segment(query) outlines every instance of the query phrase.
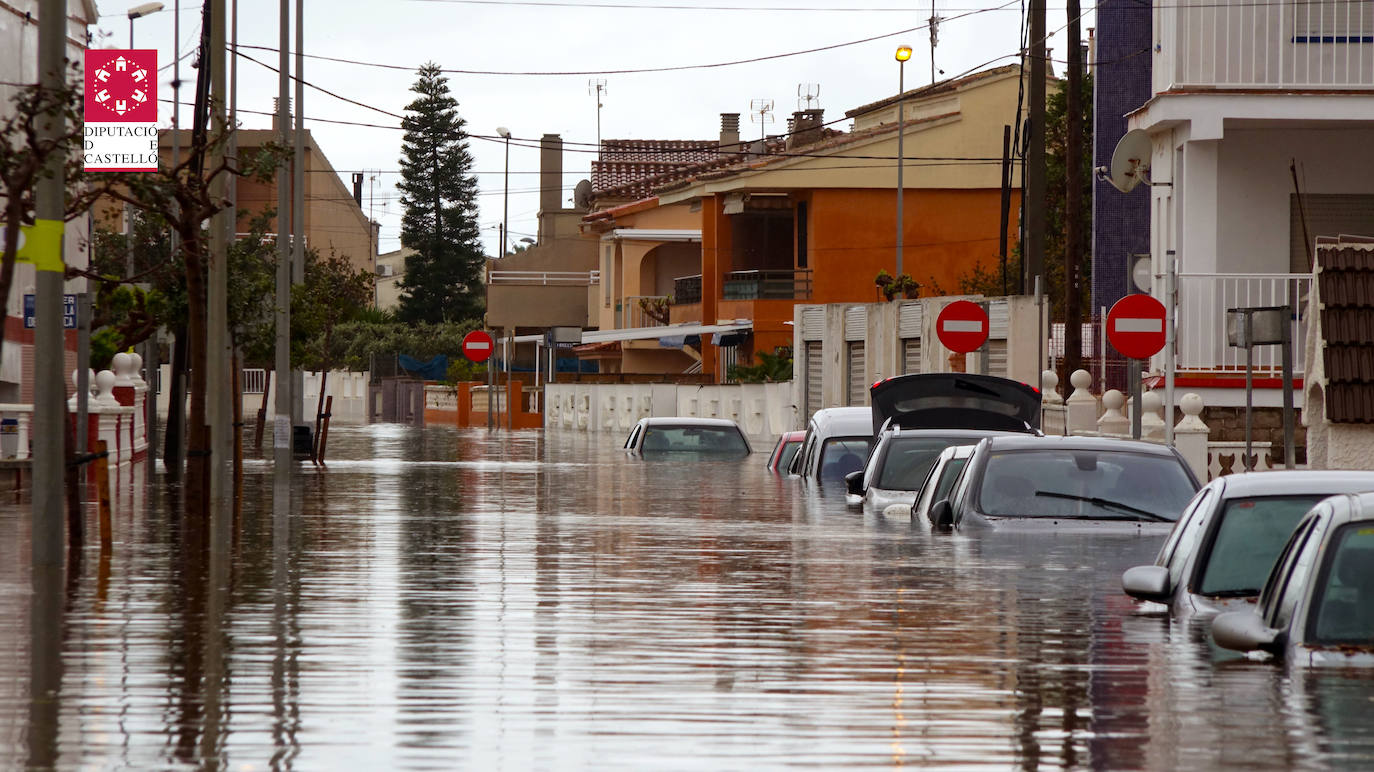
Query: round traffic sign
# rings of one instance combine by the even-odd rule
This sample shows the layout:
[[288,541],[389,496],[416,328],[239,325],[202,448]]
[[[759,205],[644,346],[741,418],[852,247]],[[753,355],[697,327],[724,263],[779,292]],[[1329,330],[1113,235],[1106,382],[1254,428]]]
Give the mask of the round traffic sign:
[[1107,339],[1124,356],[1135,359],[1147,359],[1160,351],[1165,345],[1165,325],[1166,307],[1159,301],[1148,294],[1129,294],[1117,301],[1110,310],[1107,317]]
[[946,348],[957,353],[966,353],[974,351],[981,347],[988,337],[989,331],[988,317],[982,306],[966,300],[959,300],[951,303],[943,308],[937,317],[936,326],[937,337]]
[[478,363],[486,361],[493,354],[495,342],[491,335],[481,330],[473,330],[464,336],[461,344],[462,352],[466,358],[473,362]]

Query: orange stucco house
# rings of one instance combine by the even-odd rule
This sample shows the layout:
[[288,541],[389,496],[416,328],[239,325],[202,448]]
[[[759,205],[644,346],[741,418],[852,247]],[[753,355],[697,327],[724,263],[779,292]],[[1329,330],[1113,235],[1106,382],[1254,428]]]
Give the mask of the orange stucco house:
[[[704,325],[747,324],[748,334],[720,333],[699,336],[699,344],[676,348],[674,337],[620,342],[618,368],[623,372],[682,372],[695,364],[721,381],[730,363],[752,363],[755,354],[791,345],[795,303],[870,302],[879,298],[874,280],[880,270],[896,273],[897,103],[905,100],[903,269],[922,285],[922,295],[950,294],[976,265],[993,268],[999,260],[1002,132],[1015,118],[1020,69],[1010,65],[929,86],[851,110],[852,130],[843,134],[824,127],[819,109],[796,113],[787,140],[732,146],[724,133],[717,156],[595,193],[595,202],[611,204],[583,218],[583,236],[600,240],[600,286],[594,288],[588,304],[601,330],[634,329],[663,323],[645,316],[640,300],[671,296],[667,323]],[[1013,175],[1009,239],[1014,241],[1021,179]],[[615,352],[602,345],[603,368],[615,369]],[[650,193],[626,203],[626,189]]]

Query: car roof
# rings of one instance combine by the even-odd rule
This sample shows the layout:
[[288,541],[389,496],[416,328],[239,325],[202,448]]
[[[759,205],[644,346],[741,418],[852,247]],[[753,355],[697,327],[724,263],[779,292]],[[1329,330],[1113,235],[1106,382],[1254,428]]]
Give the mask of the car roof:
[[791,430],[782,433],[779,439],[783,442],[798,442],[803,440],[805,436],[805,430]]
[[979,440],[985,437],[998,436],[1027,436],[1022,432],[982,429],[904,429],[890,424],[885,431],[886,435],[894,437],[932,437],[968,439],[974,444]]
[[818,433],[828,436],[872,436],[872,411],[870,407],[841,407],[837,408],[827,408],[816,411],[811,420],[815,425]]
[[992,449],[1001,450],[1059,449],[1072,450],[1122,451],[1173,457],[1175,452],[1168,446],[1141,440],[1100,437],[1060,436],[1039,436],[1011,433],[1010,434],[991,436],[985,440]]
[[1271,470],[1227,475],[1212,482],[1222,489],[1223,497],[1230,498],[1248,496],[1356,493],[1366,491],[1374,491],[1374,471],[1342,470]]
[[738,428],[738,424],[731,419],[688,417],[651,417],[642,419],[640,423],[646,426],[702,426],[731,427]]

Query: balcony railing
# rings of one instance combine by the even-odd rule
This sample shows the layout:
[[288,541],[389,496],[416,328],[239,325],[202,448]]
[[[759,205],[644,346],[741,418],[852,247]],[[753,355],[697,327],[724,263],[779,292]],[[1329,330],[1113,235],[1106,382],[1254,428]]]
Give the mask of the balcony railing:
[[[1311,274],[1180,274],[1178,278],[1178,366],[1182,370],[1226,371],[1243,373],[1246,366],[1246,353],[1244,349],[1228,346],[1226,334],[1226,315],[1229,308],[1280,306],[1287,304],[1290,283],[1294,291],[1296,310],[1292,324],[1294,373],[1303,373],[1307,320],[1306,303],[1312,280]],[[1273,344],[1253,348],[1254,369],[1277,372],[1281,369],[1281,347]]]
[[674,290],[673,295],[675,304],[693,304],[702,302],[702,275],[682,277],[674,279]]
[[490,284],[497,284],[536,286],[585,286],[598,283],[599,271],[571,272],[537,271],[492,270],[490,274]]
[[722,298],[727,300],[783,299],[810,299],[812,292],[812,272],[809,268],[800,270],[753,270],[729,272],[725,276]]
[[1374,89],[1374,4],[1352,0],[1282,0],[1270,3],[1241,0],[1181,0],[1155,4],[1154,91],[1185,87]]
[[[626,296],[623,303],[624,311],[625,327],[633,328],[663,326],[668,322],[652,317],[640,304],[641,299],[649,302],[664,301],[669,296]],[[666,316],[668,306],[664,304],[663,308]]]

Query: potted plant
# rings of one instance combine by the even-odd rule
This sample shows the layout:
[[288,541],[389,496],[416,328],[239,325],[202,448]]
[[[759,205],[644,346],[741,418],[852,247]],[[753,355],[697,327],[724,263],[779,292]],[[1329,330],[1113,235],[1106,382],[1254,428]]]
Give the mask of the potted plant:
[[894,295],[891,289],[894,284],[894,278],[884,269],[880,269],[874,280],[875,285],[879,293],[888,300],[893,299]]

